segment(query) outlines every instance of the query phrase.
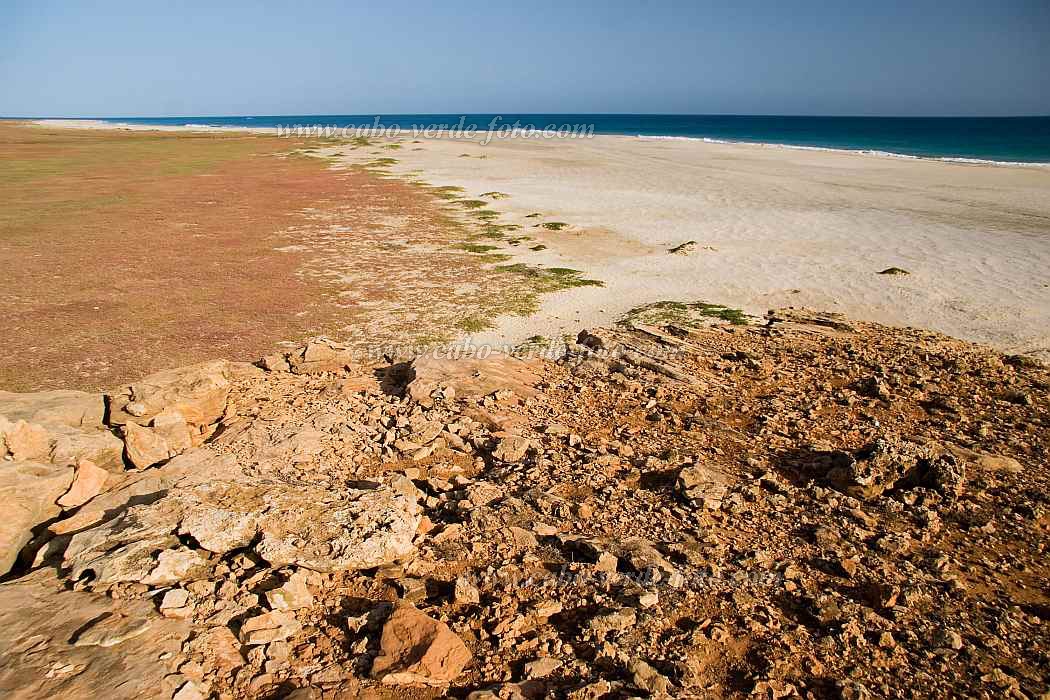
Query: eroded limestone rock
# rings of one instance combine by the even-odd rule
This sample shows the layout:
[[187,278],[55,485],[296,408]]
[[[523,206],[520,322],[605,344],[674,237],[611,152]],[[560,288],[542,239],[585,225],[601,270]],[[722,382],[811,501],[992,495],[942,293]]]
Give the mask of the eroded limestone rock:
[[69,488],[73,480],[74,472],[72,468],[34,462],[16,461],[0,461],[0,500],[3,516],[0,520],[0,576],[10,571],[23,547],[30,541],[34,527],[56,516],[61,512],[61,508],[56,502]]
[[104,404],[102,395],[73,391],[50,391],[22,394],[0,391],[0,456],[9,453],[14,460],[48,462],[64,466],[72,466],[82,459],[86,459],[109,471],[119,471],[123,469],[121,441],[103,425]]
[[0,587],[0,645],[4,658],[0,665],[0,696],[13,700],[35,700],[39,698],[140,698],[169,700],[176,688],[165,680],[186,660],[180,651],[183,642],[190,635],[187,621],[161,618],[154,610],[151,600],[117,600],[85,592],[69,591],[52,569],[43,569]]
[[[205,576],[210,565],[201,550],[219,555],[254,543],[256,553],[274,566],[294,565],[325,572],[365,569],[389,563],[414,552],[413,538],[422,516],[415,498],[385,484],[375,489],[335,492],[321,488],[289,488],[286,484],[245,478],[245,482],[215,481],[174,488],[154,503],[133,506],[108,521],[73,535],[65,552],[64,565],[75,580],[92,573],[92,585],[101,586],[130,581],[152,581],[159,584]],[[178,535],[190,536],[199,547],[193,556],[183,553]]]
[[199,445],[208,433],[208,428],[223,415],[230,389],[230,378],[243,369],[240,365],[223,360],[216,360],[157,373],[125,387],[108,397],[110,405],[110,424],[125,425],[132,423],[142,426],[152,426],[162,439],[171,436],[172,422],[177,424],[179,416],[189,429],[192,445]]

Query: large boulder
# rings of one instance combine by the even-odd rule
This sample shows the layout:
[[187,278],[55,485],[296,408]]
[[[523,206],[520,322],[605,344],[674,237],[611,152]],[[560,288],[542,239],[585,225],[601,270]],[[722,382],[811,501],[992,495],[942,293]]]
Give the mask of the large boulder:
[[110,471],[122,471],[122,442],[103,424],[105,407],[102,395],[73,391],[49,391],[24,394],[0,392],[0,456],[8,455],[16,461],[50,462],[61,466],[72,466],[84,459]]
[[374,660],[371,672],[374,678],[381,679],[384,684],[397,685],[421,684],[435,686],[447,685],[458,677],[472,658],[472,654],[462,640],[445,624],[428,616],[409,604],[402,604],[395,608],[383,626],[380,643],[380,653]]
[[301,347],[287,356],[287,363],[291,372],[298,374],[317,374],[326,372],[339,373],[356,368],[358,364],[353,352],[348,346],[338,343],[327,338],[319,337],[310,340]]
[[155,420],[163,414],[170,416],[177,413],[189,428],[194,445],[199,445],[207,435],[209,426],[213,425],[224,413],[233,375],[238,369],[236,365],[225,360],[217,360],[159,372],[127,386],[108,396],[111,425],[124,425],[134,423],[140,426],[153,426]]
[[68,491],[74,476],[74,470],[69,467],[32,462],[0,461],[0,538],[0,575],[6,574],[12,568],[21,550],[32,539],[32,529],[58,515],[63,509],[55,502]]
[[457,356],[436,351],[418,357],[411,363],[412,378],[408,386],[408,393],[413,400],[425,405],[429,404],[437,392],[459,398],[477,398],[501,390],[507,390],[524,399],[537,394],[535,386],[540,379],[538,372],[539,362],[497,352],[487,353],[479,351],[471,355]]

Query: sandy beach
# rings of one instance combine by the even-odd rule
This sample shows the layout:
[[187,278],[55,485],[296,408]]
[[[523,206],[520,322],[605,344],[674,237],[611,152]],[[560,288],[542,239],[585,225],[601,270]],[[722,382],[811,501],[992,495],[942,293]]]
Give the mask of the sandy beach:
[[[508,195],[486,206],[504,213],[501,222],[518,223],[532,240],[512,247],[516,260],[538,265],[572,267],[604,282],[606,287],[573,289],[547,297],[540,312],[530,318],[502,317],[494,331],[474,336],[480,342],[516,342],[536,334],[555,337],[582,326],[609,323],[632,307],[660,300],[699,300],[728,305],[756,315],[776,306],[806,306],[890,324],[928,328],[1016,353],[1050,357],[1050,169],[895,158],[881,155],[620,136],[596,136],[586,139],[464,141],[399,139],[390,173],[418,177],[433,185],[462,187],[467,198],[494,191]],[[343,161],[359,162],[376,156],[353,151]],[[907,275],[877,274],[891,266],[908,271]],[[546,230],[545,221],[569,224],[563,230]],[[681,254],[668,251],[692,241]]]
[[[514,345],[536,335],[557,338],[582,326],[610,324],[634,307],[663,300],[712,302],[757,315],[778,306],[803,306],[893,325],[927,328],[1010,352],[1050,357],[1050,168],[899,158],[890,155],[662,138],[600,135],[573,139],[481,139],[420,138],[405,135],[372,140],[374,147],[349,150],[339,145],[321,149],[318,155],[333,156],[339,167],[391,158],[385,171],[402,178],[462,188],[466,199],[497,191],[507,197],[486,199],[486,208],[501,212],[500,224],[517,224],[528,240],[499,250],[528,265],[575,268],[605,286],[575,288],[547,295],[536,315],[499,317],[493,329],[472,335],[472,342]],[[234,128],[121,125],[89,120],[48,120],[47,126],[175,131],[238,131]],[[878,274],[895,267],[910,274]]]

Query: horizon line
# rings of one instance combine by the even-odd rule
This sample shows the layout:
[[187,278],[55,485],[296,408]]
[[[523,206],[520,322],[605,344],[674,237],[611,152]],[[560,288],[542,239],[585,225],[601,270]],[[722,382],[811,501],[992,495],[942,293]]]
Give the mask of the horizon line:
[[802,114],[715,112],[705,113],[681,112],[494,112],[367,112],[278,114],[209,114],[78,116],[0,115],[0,120],[93,120],[106,121],[120,119],[179,119],[198,118],[207,119],[295,117],[317,118],[332,117],[377,117],[490,116],[508,115],[521,116],[531,116],[670,117],[761,117],[786,118],[871,119],[1031,119],[1050,118],[1050,114],[972,115],[949,114],[945,115]]

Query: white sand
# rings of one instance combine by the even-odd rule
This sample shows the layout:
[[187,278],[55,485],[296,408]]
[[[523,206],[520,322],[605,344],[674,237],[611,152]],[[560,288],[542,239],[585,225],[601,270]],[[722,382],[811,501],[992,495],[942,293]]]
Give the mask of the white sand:
[[[606,283],[604,288],[582,288],[551,295],[534,318],[500,318],[498,331],[474,337],[481,342],[517,342],[535,334],[557,337],[588,325],[607,324],[632,307],[659,300],[700,300],[728,305],[758,315],[775,306],[805,306],[896,325],[928,328],[1009,351],[1050,358],[1050,168],[967,164],[853,153],[599,135],[587,140],[495,140],[488,144],[437,139],[416,143],[401,138],[402,149],[382,153],[400,160],[392,171],[406,174],[418,169],[429,184],[462,186],[470,197],[494,190],[511,195],[489,207],[505,213],[504,222],[524,224],[534,240],[513,248],[519,261],[575,268]],[[574,230],[551,233],[535,226],[536,221],[569,222]],[[692,239],[698,244],[689,256],[668,254],[668,249]],[[891,265],[909,270],[909,276],[878,275]],[[350,153],[348,160],[375,158],[373,148]],[[548,247],[540,253],[526,249],[538,242]],[[543,212],[543,219],[523,219],[531,212]]]

